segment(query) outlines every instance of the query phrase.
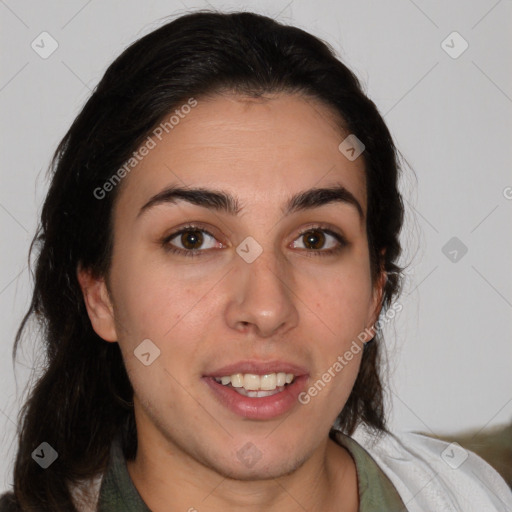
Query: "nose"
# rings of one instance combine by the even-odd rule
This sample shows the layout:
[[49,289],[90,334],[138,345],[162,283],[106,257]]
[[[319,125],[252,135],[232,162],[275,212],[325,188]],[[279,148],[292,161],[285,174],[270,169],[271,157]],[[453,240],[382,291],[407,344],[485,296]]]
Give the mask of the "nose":
[[235,262],[236,268],[231,274],[229,299],[226,308],[226,320],[230,328],[242,332],[254,331],[253,334],[258,337],[265,338],[283,334],[298,324],[298,311],[296,307],[297,298],[293,292],[293,284],[290,271],[286,267],[286,262],[279,260],[274,251],[266,250],[253,263],[248,263],[241,258]]

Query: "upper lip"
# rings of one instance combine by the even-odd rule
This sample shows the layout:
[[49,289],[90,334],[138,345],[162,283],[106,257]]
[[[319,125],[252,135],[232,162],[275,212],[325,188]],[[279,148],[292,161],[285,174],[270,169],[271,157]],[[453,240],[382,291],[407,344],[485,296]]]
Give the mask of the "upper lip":
[[218,377],[229,376],[237,373],[263,375],[281,372],[292,374],[297,377],[303,375],[307,375],[308,371],[302,366],[282,361],[273,360],[265,362],[259,361],[241,361],[227,365],[223,367],[207,373],[205,376],[210,377]]

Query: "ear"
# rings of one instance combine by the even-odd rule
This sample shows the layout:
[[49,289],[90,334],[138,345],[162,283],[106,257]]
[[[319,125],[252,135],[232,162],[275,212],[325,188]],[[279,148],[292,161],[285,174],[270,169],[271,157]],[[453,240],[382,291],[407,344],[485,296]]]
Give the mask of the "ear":
[[108,291],[104,277],[95,277],[89,269],[83,269],[80,265],[77,270],[77,278],[83,294],[86,307],[93,329],[104,340],[110,342],[114,342],[118,339],[115,327],[114,314],[113,306]]
[[[374,284],[373,292],[370,304],[369,314],[367,327],[370,329],[374,326],[378,319],[382,306],[382,301],[384,293],[384,288],[387,281],[387,274],[381,266],[380,272]],[[385,260],[384,259],[385,249],[381,250],[381,261]]]
[[384,287],[387,281],[387,275],[385,271],[381,271],[381,272],[374,286],[373,296],[372,296],[370,313],[369,318],[368,328],[374,326],[378,319],[382,306],[382,300],[384,292]]

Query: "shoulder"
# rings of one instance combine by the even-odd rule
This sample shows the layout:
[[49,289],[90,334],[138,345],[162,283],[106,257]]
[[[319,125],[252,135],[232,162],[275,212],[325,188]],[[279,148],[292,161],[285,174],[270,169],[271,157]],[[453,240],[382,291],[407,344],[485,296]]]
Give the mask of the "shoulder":
[[352,436],[360,445],[364,447],[394,484],[410,512],[433,510],[440,512],[462,509],[467,512],[495,511],[503,510],[505,505],[512,511],[512,492],[501,476],[488,464],[476,454],[461,447],[455,443],[450,443],[417,433],[411,432],[383,433],[379,438],[360,425]]
[[[97,509],[97,504],[99,492],[101,486],[103,475],[101,474],[83,481],[70,487],[73,502],[76,508],[80,512],[95,512]],[[18,505],[13,492],[7,492],[0,495],[0,512],[22,512]]]

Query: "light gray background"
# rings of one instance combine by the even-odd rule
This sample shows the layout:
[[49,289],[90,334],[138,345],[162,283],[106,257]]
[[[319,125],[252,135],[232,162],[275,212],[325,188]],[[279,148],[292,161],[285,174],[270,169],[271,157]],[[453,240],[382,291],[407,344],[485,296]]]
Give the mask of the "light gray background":
[[[31,285],[26,263],[28,250],[47,185],[45,174],[52,153],[108,65],[130,43],[162,24],[161,18],[201,7],[253,10],[299,26],[328,41],[363,82],[367,92],[380,109],[404,157],[415,170],[417,182],[408,168],[402,186],[409,212],[403,242],[409,247],[404,258],[412,261],[400,302],[405,308],[386,330],[390,367],[391,429],[439,433],[504,424],[512,419],[511,325],[512,299],[512,240],[511,236],[512,192],[512,79],[511,75],[512,1],[479,0],[446,2],[399,0],[382,2],[285,0],[252,2],[134,1],[28,1],[0,0],[2,59],[0,75],[0,104],[2,111],[0,214],[1,238],[0,290],[1,339],[0,348],[0,489],[8,487],[15,448],[15,422],[33,358],[37,356],[37,343],[27,343],[14,372],[10,355],[15,331],[28,305]],[[48,31],[60,46],[46,61],[31,49],[31,42],[43,31]],[[470,44],[467,50],[455,60],[440,45],[455,30]],[[441,250],[454,235],[468,247],[468,253],[454,263]],[[452,37],[445,44],[459,50],[461,43]]]

